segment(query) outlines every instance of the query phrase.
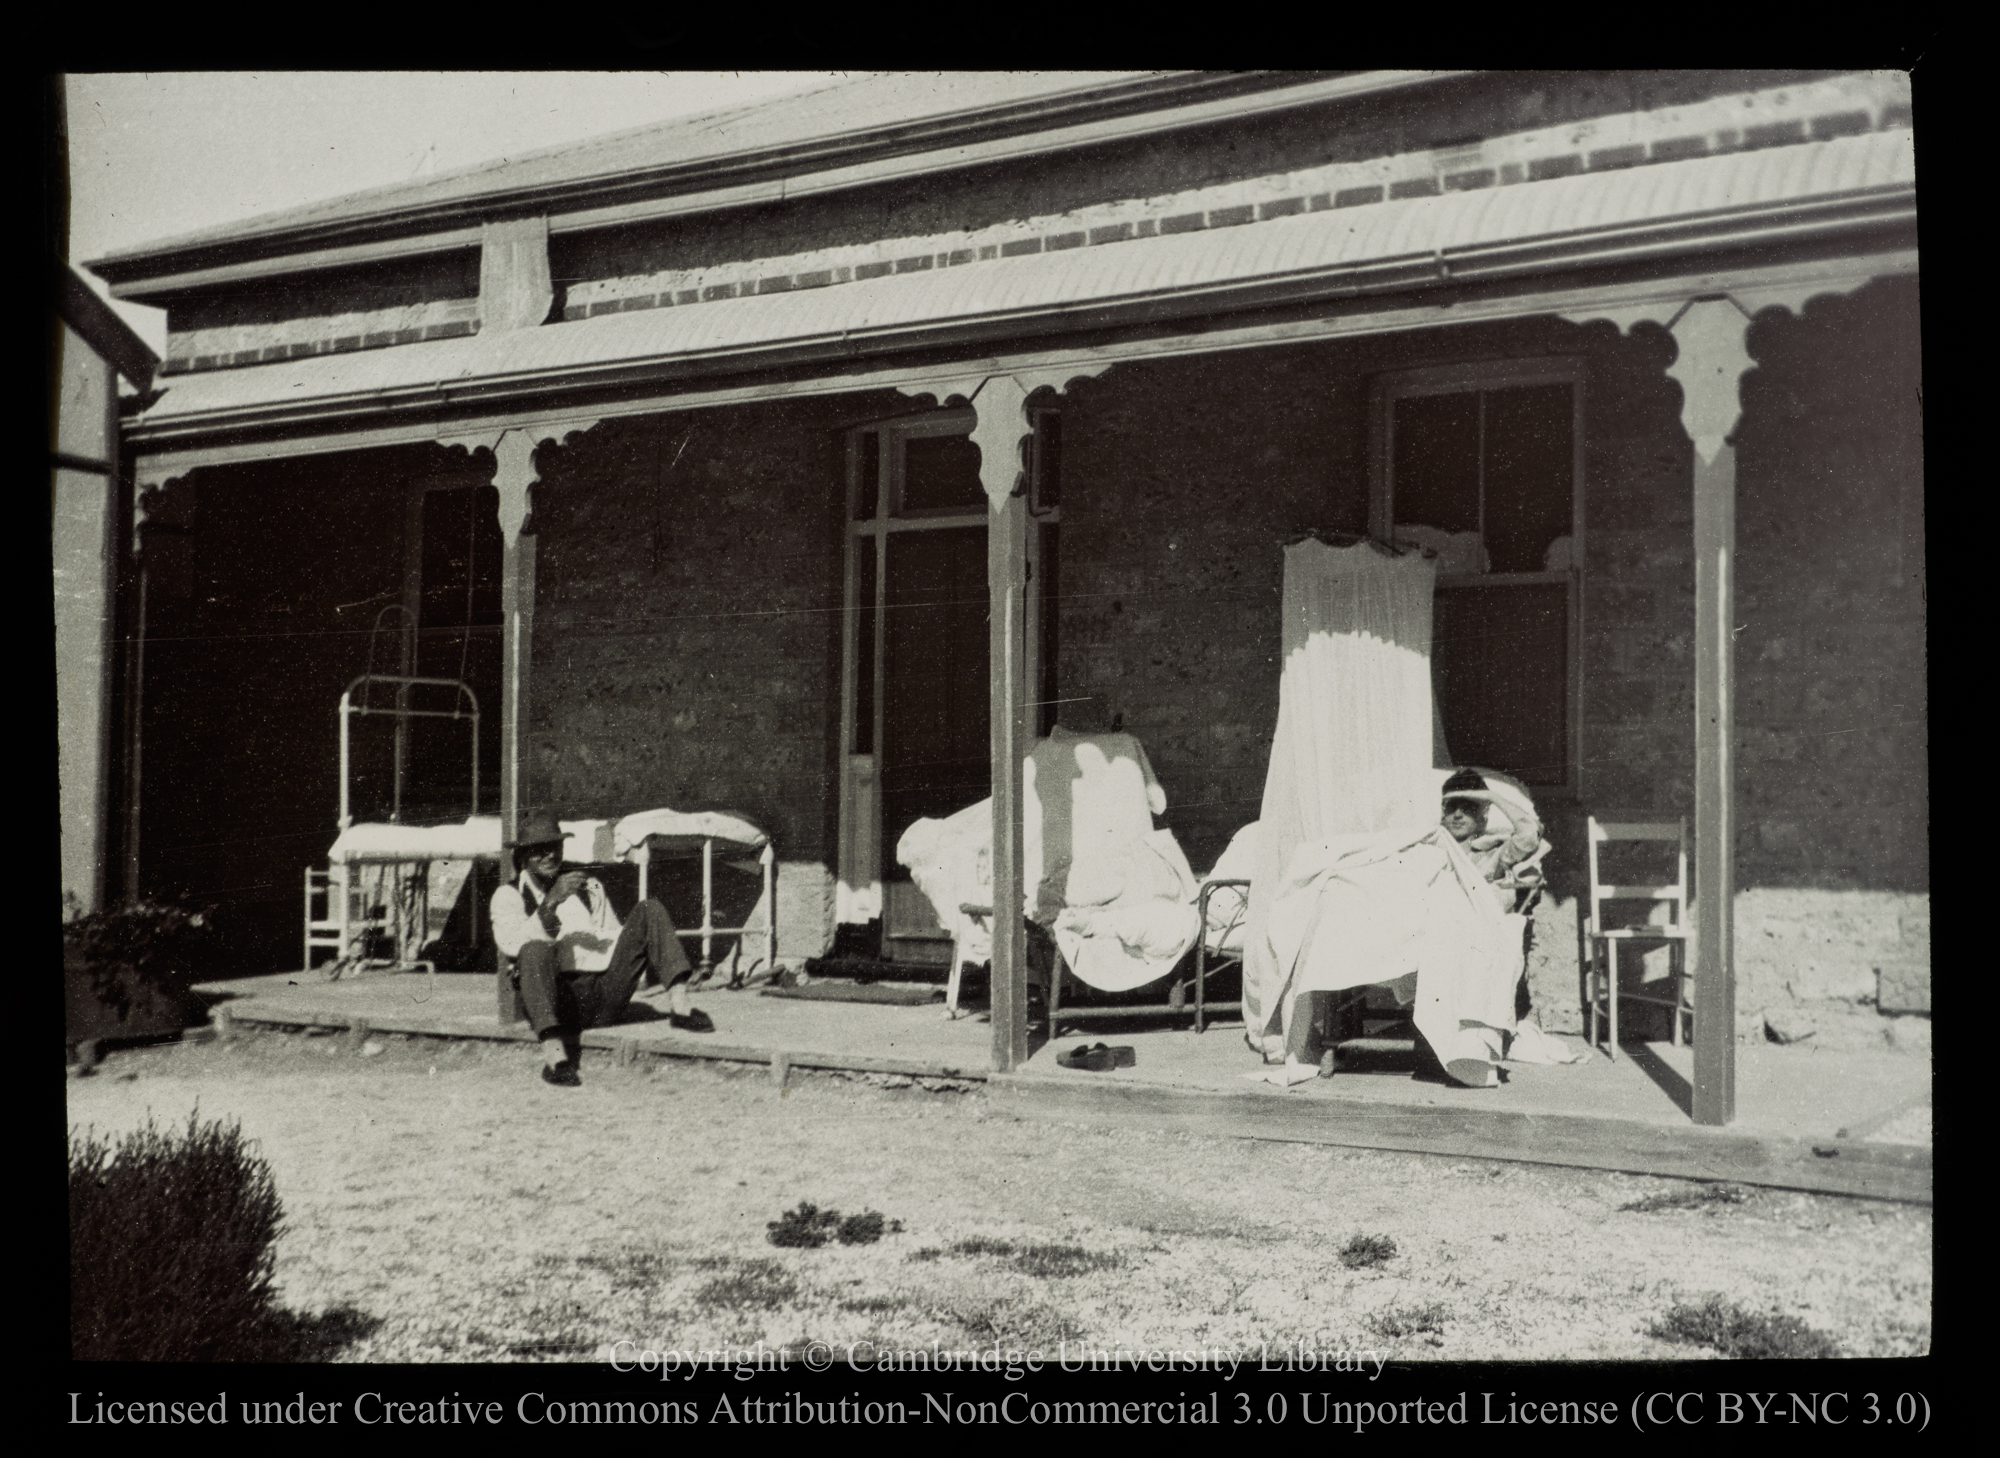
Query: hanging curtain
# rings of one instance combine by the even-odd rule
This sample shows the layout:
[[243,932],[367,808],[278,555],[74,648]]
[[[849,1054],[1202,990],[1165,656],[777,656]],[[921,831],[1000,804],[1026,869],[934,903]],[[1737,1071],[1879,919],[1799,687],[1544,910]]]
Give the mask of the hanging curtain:
[[1282,989],[1290,970],[1277,967],[1268,933],[1273,902],[1297,848],[1338,836],[1399,831],[1421,834],[1437,822],[1435,754],[1443,751],[1433,704],[1430,654],[1435,567],[1419,555],[1390,556],[1364,543],[1342,548],[1309,539],[1286,548],[1282,604],[1282,665],[1279,714],[1266,782],[1245,935],[1244,1008],[1249,1040],[1268,1057],[1284,1056]]

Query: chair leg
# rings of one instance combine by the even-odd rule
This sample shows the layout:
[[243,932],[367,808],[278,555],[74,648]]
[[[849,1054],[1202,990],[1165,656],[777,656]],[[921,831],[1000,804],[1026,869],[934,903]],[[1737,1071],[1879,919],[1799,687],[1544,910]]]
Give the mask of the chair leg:
[[1048,1038],[1052,1043],[1058,1036],[1058,1022],[1063,971],[1062,959],[1059,952],[1051,960],[1047,1001],[1048,1011]]
[[1669,978],[1673,996],[1673,1006],[1670,1010],[1670,1045],[1678,1048],[1681,1043],[1681,1013],[1684,996],[1684,985],[1680,973],[1680,956],[1678,944],[1669,944],[1670,967]]
[[1202,1033],[1204,1025],[1206,954],[1205,940],[1206,926],[1204,922],[1202,937],[1197,942],[1195,974],[1195,1011],[1193,1029],[1197,1035]]
[[1598,1046],[1597,1026],[1598,1018],[1599,981],[1598,968],[1599,949],[1594,943],[1587,946],[1585,963],[1587,1040],[1590,1047]]
[[1611,1062],[1617,1060],[1619,1040],[1617,941],[1607,941],[1608,968],[1607,973],[1609,1032],[1608,1054]]
[[1687,1041],[1692,1044],[1694,1037],[1694,1010],[1688,993],[1686,963],[1686,946],[1684,941],[1675,943],[1672,954],[1676,971],[1675,983],[1676,993],[1675,1026],[1679,1027],[1683,1010],[1686,1014],[1688,1025]]

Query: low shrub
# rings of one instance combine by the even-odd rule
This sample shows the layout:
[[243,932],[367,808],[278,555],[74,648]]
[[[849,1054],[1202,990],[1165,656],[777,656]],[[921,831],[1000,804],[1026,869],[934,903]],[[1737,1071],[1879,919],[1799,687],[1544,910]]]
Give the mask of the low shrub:
[[1707,1346],[1730,1358],[1831,1358],[1841,1355],[1834,1340],[1793,1316],[1750,1313],[1714,1294],[1698,1304],[1678,1303],[1649,1328],[1649,1335],[1678,1344]]
[[789,1248],[818,1248],[827,1244],[839,1225],[840,1217],[837,1211],[823,1211],[809,1202],[801,1202],[797,1207],[782,1214],[779,1220],[767,1223],[767,1239],[772,1245]]
[[1356,1234],[1337,1252],[1343,1264],[1350,1269],[1368,1268],[1386,1263],[1397,1254],[1397,1246],[1393,1239],[1383,1235]]
[[123,1016],[131,1011],[133,981],[171,997],[184,997],[200,957],[214,945],[214,925],[212,908],[194,909],[166,902],[139,902],[68,918],[62,927],[66,953],[88,969],[92,991],[100,1004]]
[[878,1242],[886,1232],[901,1231],[901,1221],[889,1221],[880,1211],[868,1210],[841,1220],[836,1231],[837,1238],[842,1245],[872,1244]]
[[890,1220],[879,1211],[869,1210],[845,1218],[836,1210],[823,1210],[807,1201],[784,1213],[779,1220],[767,1223],[767,1238],[771,1244],[782,1247],[817,1249],[836,1239],[843,1245],[874,1244],[886,1233],[897,1233],[903,1229],[902,1222]]
[[1370,1321],[1377,1334],[1391,1338],[1403,1338],[1430,1333],[1442,1334],[1448,1314],[1442,1303],[1430,1303],[1419,1306],[1404,1306],[1392,1307],[1376,1314]]
[[202,1122],[191,1113],[185,1131],[163,1132],[152,1124],[114,1141],[84,1130],[69,1137],[69,1181],[72,1357],[84,1360],[153,1361],[245,1360],[267,1357],[284,1319],[272,1304],[274,1244],[282,1226],[282,1208],[268,1165],[248,1148],[236,1123]]

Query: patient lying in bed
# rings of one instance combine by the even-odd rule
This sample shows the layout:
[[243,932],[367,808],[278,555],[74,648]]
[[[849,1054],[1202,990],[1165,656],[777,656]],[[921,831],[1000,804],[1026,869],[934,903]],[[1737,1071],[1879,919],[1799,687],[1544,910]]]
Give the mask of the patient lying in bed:
[[[1524,969],[1526,918],[1516,906],[1518,888],[1535,883],[1546,844],[1527,792],[1503,779],[1467,770],[1445,781],[1443,815],[1433,828],[1345,836],[1299,847],[1274,893],[1266,932],[1281,981],[1277,996],[1288,1065],[1307,1051],[1307,1019],[1301,1018],[1308,996],[1368,986],[1385,987],[1405,1007],[1453,1080],[1476,1087],[1494,1087],[1508,1039],[1518,1036],[1514,997]],[[1488,832],[1490,810],[1506,819],[1505,833]]]
[[[1529,865],[1543,848],[1540,823],[1526,795],[1496,792],[1479,770],[1463,769],[1457,771],[1444,783],[1442,827],[1462,848],[1488,882],[1513,884],[1517,868]],[[1495,803],[1500,803],[1509,828],[1505,834],[1488,834],[1489,811]]]

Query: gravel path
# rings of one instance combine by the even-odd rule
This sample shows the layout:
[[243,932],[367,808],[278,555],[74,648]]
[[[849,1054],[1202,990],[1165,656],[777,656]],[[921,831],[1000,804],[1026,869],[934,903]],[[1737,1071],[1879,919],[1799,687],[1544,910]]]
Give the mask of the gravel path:
[[[1545,1167],[1029,1122],[994,1112],[977,1087],[932,1090],[796,1072],[782,1097],[767,1070],[666,1062],[623,1068],[587,1060],[582,1090],[547,1089],[524,1048],[382,1036],[364,1057],[330,1035],[252,1033],[231,1043],[124,1050],[67,1089],[70,1124],[114,1131],[199,1113],[238,1119],[272,1165],[288,1218],[277,1264],[284,1303],[301,1312],[357,1311],[366,1330],[341,1361],[594,1360],[621,1339],[663,1351],[803,1343],[1043,1347],[1374,1349],[1399,1360],[1682,1358],[1702,1354],[1646,1334],[1671,1305],[1716,1293],[1750,1311],[1796,1316],[1855,1356],[1917,1355],[1930,1349],[1933,1226],[1929,1208],[1763,1190],[1644,1213],[1620,1208],[1652,1197],[1700,1195],[1688,1182]],[[875,1244],[782,1250],[766,1241],[766,1225],[803,1201],[852,1214],[875,1209],[903,1226]],[[1338,1253],[1355,1234],[1387,1235],[1397,1253],[1383,1264],[1351,1270]]]

